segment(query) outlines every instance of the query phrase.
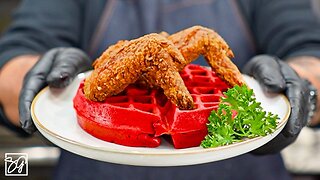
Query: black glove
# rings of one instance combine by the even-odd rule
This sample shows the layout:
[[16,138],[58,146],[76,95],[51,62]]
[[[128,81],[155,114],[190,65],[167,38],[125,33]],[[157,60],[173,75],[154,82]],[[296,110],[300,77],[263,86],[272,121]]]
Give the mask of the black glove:
[[35,127],[31,118],[31,114],[30,110],[31,104],[34,98],[39,91],[49,84],[50,87],[61,88],[66,87],[73,79],[77,74],[86,70],[90,69],[91,65],[91,60],[84,52],[79,49],[73,48],[54,48],[43,55],[40,59],[27,74],[24,79],[23,86],[20,94],[19,101],[19,106],[20,122],[24,130],[30,134],[36,131],[36,127]]
[[280,133],[280,134],[268,143],[263,146],[252,152],[254,154],[266,154],[280,152],[284,148],[293,142],[294,142],[300,132],[301,129],[306,125],[311,113],[314,109],[309,106],[311,97],[310,92],[310,83],[307,81],[300,78],[297,74],[288,64],[284,62],[279,60],[278,58],[266,55],[259,55],[250,60],[244,68],[243,72],[254,77],[258,81],[262,87],[264,91],[268,92],[279,93],[284,93],[289,100],[291,107],[291,113],[287,123],[283,130]]

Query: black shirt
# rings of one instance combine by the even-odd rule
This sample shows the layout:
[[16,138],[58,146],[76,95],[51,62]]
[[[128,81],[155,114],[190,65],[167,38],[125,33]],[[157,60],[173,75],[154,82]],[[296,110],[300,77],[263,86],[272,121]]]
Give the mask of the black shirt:
[[[91,45],[91,41],[105,5],[109,1],[101,0],[88,1],[82,0],[48,0],[44,1],[32,0],[24,0],[21,4],[13,16],[13,22],[0,40],[0,68],[13,57],[24,54],[40,54],[54,47],[63,46],[65,47],[70,46],[81,48],[88,52]],[[314,11],[315,7],[309,0],[239,0],[237,2],[249,27],[257,49],[257,53],[263,53],[275,55],[285,59],[291,56],[308,55],[320,57],[320,22],[319,18]],[[175,4],[180,1],[174,1]],[[232,23],[229,27],[232,28]]]

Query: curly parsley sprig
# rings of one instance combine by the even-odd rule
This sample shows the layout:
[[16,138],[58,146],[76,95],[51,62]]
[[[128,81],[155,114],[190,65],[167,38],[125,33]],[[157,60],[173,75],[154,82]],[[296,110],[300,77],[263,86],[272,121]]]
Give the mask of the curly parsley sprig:
[[235,142],[241,141],[246,138],[252,138],[260,136],[264,136],[272,132],[276,129],[278,116],[271,113],[267,113],[261,106],[261,103],[257,102],[254,96],[253,90],[244,85],[245,86],[236,86],[232,88],[228,89],[228,91],[224,93],[225,97],[221,97],[219,106],[217,110],[213,110],[208,118],[209,122],[207,125],[208,130],[208,134],[202,142],[201,146],[205,148],[221,146],[231,144]]

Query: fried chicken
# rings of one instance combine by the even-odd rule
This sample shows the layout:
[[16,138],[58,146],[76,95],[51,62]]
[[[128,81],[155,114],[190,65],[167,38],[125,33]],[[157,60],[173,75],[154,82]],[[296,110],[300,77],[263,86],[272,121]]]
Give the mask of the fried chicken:
[[93,65],[94,69],[96,69],[101,66],[106,62],[110,60],[110,57],[112,57],[116,55],[121,49],[125,44],[129,42],[128,40],[121,40],[116,43],[116,44],[109,46],[109,48],[107,48],[107,49],[98,59],[94,61],[92,65]]
[[180,72],[186,65],[190,63],[199,57],[199,55],[203,55],[212,69],[221,79],[225,80],[230,86],[246,84],[240,72],[234,63],[229,59],[234,57],[233,53],[225,41],[214,31],[210,29],[200,26],[193,26],[193,27],[186,29],[171,35],[167,38],[179,49],[186,61],[186,64],[176,66]]
[[103,101],[108,97],[120,93],[130,84],[135,82],[144,74],[148,74],[146,80],[156,86],[160,87],[164,90],[164,94],[175,104],[182,109],[192,109],[194,105],[193,100],[175,66],[185,64],[185,60],[178,49],[166,38],[158,34],[152,33],[130,41],[121,41],[107,49],[94,65],[95,69],[89,77],[85,80],[84,89],[85,96],[89,99],[95,101]]
[[230,86],[246,84],[242,76],[238,69],[231,61],[233,54],[227,44],[217,33],[210,29],[199,26],[195,26],[170,35],[164,32],[157,34],[153,33],[131,41],[123,40],[110,47],[97,59],[93,65],[95,69],[91,75],[86,79],[84,87],[84,93],[88,99],[96,101],[101,101],[110,96],[115,95],[123,91],[128,85],[137,81],[143,82],[150,87],[159,87],[163,89],[165,96],[181,109],[192,109],[194,105],[192,98],[179,74],[179,72],[189,63],[198,58],[199,55],[203,55],[213,70],[221,78],[227,82]]

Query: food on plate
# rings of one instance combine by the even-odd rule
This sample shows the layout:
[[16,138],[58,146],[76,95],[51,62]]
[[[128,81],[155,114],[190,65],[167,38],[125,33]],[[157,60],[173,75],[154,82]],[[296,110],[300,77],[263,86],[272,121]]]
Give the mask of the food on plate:
[[[240,72],[234,63],[229,59],[234,57],[233,53],[227,44],[216,32],[211,29],[200,26],[194,26],[171,35],[167,37],[179,50],[182,54],[185,59],[187,64],[191,63],[193,61],[199,57],[199,55],[203,55],[212,69],[217,75],[219,77],[231,86],[240,85],[246,84]],[[182,70],[186,64],[180,66],[178,64],[177,69]]]
[[[149,74],[145,76],[153,84],[164,89],[164,94],[176,104],[183,109],[193,109],[193,101],[178,72],[174,64],[176,62],[184,63],[185,60],[178,49],[166,38],[158,34],[152,33],[128,42],[124,42],[120,49],[108,50],[100,58],[107,57],[106,62],[99,62],[98,66],[86,80],[84,86],[84,91],[87,98],[94,101],[103,101],[108,97],[115,95],[121,92],[130,84],[134,83],[144,74]],[[113,53],[105,54],[109,52],[115,52],[113,57]]]
[[270,113],[265,112],[261,106],[261,103],[257,102],[254,96],[253,90],[244,85],[240,87],[241,86],[236,85],[236,86],[227,90],[221,98],[221,101],[217,109],[212,111],[208,119],[210,121],[207,125],[208,129],[208,133],[205,138],[201,143],[201,146],[205,148],[221,146],[230,144],[241,141],[246,138],[252,138],[260,136],[265,136],[275,131],[277,124],[278,115],[275,115],[269,112]]
[[199,26],[194,26],[171,35],[167,37],[163,35],[152,33],[136,39],[128,41],[120,41],[116,44],[108,48],[96,62],[94,65],[94,70],[90,77],[86,79],[84,86],[84,92],[87,98],[94,101],[103,101],[108,97],[118,94],[124,90],[128,85],[133,83],[140,79],[144,81],[151,87],[159,87],[163,89],[166,97],[181,109],[194,109],[194,103],[181,78],[179,73],[185,66],[193,61],[200,55],[204,56],[213,70],[221,78],[227,82],[231,86],[245,84],[240,72],[230,59],[234,55],[226,43],[217,33],[210,29]]
[[[199,26],[195,26],[170,35],[164,32],[158,34],[152,33],[133,40],[122,40],[111,46],[93,63],[94,70],[81,84],[73,101],[79,125],[88,133],[100,139],[122,145],[146,147],[158,147],[161,143],[160,137],[166,136],[170,138],[175,148],[184,148],[198,146],[202,143],[202,147],[213,147],[217,144],[224,145],[229,143],[214,142],[212,139],[219,137],[211,134],[222,132],[218,130],[212,131],[212,126],[217,119],[213,120],[213,116],[220,118],[224,122],[221,116],[225,113],[229,116],[230,112],[225,102],[234,107],[232,101],[228,102],[231,98],[228,93],[237,91],[231,89],[224,95],[223,93],[233,87],[246,87],[244,79],[236,66],[230,60],[233,56],[232,52],[224,40],[213,30]],[[212,69],[190,64],[198,55],[203,55]],[[245,112],[238,109],[231,109],[240,116]],[[227,97],[220,103],[221,97],[226,95]],[[257,103],[253,103],[254,107],[258,107]],[[247,126],[256,125],[243,123]],[[247,93],[253,91],[247,88]],[[253,107],[249,102],[248,107]],[[232,133],[232,137],[238,136]],[[241,100],[240,96],[236,98]]]
[[156,88],[146,88],[137,83],[129,85],[122,93],[108,98],[103,102],[93,101],[86,98],[83,91],[83,82],[80,86],[74,99],[74,106],[80,126],[88,133],[100,139],[118,144],[129,146],[156,147],[162,143],[160,137],[166,136],[170,138],[175,148],[183,148],[199,146],[201,142],[208,133],[206,124],[211,111],[217,108],[219,103],[219,99],[230,86],[209,69],[197,65],[189,64],[179,73],[183,80],[195,103],[195,109],[191,110],[181,110],[165,96],[162,89]]

